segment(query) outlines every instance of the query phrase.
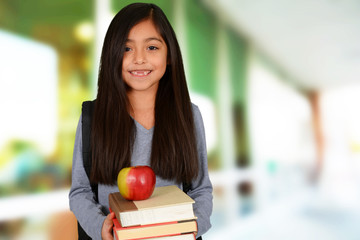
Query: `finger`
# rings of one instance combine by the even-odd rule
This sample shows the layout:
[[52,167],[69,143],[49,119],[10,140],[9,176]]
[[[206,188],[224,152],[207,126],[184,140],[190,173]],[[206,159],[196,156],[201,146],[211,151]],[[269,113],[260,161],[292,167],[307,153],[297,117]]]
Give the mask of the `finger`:
[[108,232],[106,235],[105,233],[102,237],[102,240],[112,240],[113,239],[113,235],[112,237]]
[[114,218],[114,214],[113,213],[109,213],[111,214],[108,214],[104,222],[104,224],[107,229],[111,229],[113,225],[113,223],[112,219]]
[[107,221],[111,223],[112,224],[113,223],[112,219],[115,218],[115,214],[112,212],[109,214],[108,214],[105,221]]
[[113,235],[111,233],[107,232],[108,233],[103,234],[102,239],[105,240],[113,240]]
[[112,219],[115,218],[115,214],[113,213],[111,213],[107,215],[104,221],[102,231],[102,238],[105,240],[111,240],[113,239],[112,230],[113,224]]

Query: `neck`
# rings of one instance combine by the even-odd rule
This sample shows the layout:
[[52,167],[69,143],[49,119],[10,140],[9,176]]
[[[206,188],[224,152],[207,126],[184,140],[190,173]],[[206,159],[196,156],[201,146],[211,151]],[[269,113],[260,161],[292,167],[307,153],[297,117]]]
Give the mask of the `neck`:
[[131,106],[131,111],[136,111],[134,112],[140,111],[144,111],[153,110],[155,105],[155,102],[156,94],[146,92],[145,90],[144,92],[138,91],[130,91],[132,92],[128,92],[128,96]]
[[128,92],[128,97],[131,105],[130,108],[130,114],[137,122],[141,124],[144,128],[149,129],[153,127],[155,123],[155,102],[156,94],[149,94],[149,92],[145,91],[144,92],[138,91],[131,91],[133,92]]

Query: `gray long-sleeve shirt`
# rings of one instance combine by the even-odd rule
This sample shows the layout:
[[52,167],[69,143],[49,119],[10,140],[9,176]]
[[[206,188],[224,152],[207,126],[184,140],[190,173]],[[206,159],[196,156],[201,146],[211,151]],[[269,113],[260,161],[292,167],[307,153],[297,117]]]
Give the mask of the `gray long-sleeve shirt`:
[[[72,174],[72,184],[69,195],[70,204],[70,208],[83,228],[92,239],[101,239],[101,230],[103,222],[109,212],[108,194],[119,191],[117,185],[110,186],[98,184],[98,203],[94,199],[94,195],[91,189],[90,184],[83,165],[82,148],[82,126],[80,117],[76,133],[73,157]],[[200,165],[198,177],[192,183],[192,190],[188,192],[188,195],[195,200],[194,209],[198,224],[198,232],[197,237],[203,234],[211,228],[210,217],[212,210],[212,185],[210,181],[208,173],[206,144],[204,128],[201,114],[197,106],[193,104],[192,107],[196,133],[197,147]],[[131,166],[142,165],[150,166],[151,146],[152,142],[153,128],[148,130],[135,121],[136,129],[136,136],[134,144],[134,148],[131,161]],[[174,181],[163,179],[157,175],[156,180],[156,186],[176,185],[182,190],[182,184],[178,184]]]

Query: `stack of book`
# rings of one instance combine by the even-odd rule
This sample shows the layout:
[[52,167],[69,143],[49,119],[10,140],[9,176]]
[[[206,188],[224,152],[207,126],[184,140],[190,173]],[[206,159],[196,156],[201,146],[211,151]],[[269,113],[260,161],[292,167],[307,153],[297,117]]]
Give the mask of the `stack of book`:
[[197,229],[196,216],[194,215],[193,206],[194,200],[176,186],[172,185],[173,186],[157,187],[150,198],[140,201],[129,201],[124,199],[119,192],[109,194],[109,201],[110,211],[114,212],[117,217],[113,219],[114,225],[113,229],[116,240],[143,240],[147,239],[156,240],[195,240]]

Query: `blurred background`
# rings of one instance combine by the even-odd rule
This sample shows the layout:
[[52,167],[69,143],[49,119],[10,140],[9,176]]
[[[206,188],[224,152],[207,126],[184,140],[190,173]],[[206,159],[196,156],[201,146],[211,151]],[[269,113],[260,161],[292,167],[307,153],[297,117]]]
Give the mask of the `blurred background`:
[[[214,187],[214,210],[211,220],[214,227],[203,237],[208,240],[222,239],[257,240],[264,239],[354,240],[360,237],[360,121],[360,2],[355,0],[334,1],[286,0],[156,0],[143,2],[154,2],[164,10],[175,30],[181,46],[192,101],[199,106],[203,116],[206,132],[210,176]],[[71,182],[72,153],[76,128],[80,114],[82,101],[95,98],[98,66],[103,39],[110,21],[119,9],[134,1],[124,0],[31,0],[0,0],[0,239],[76,239],[76,220],[68,207],[68,194]]]

